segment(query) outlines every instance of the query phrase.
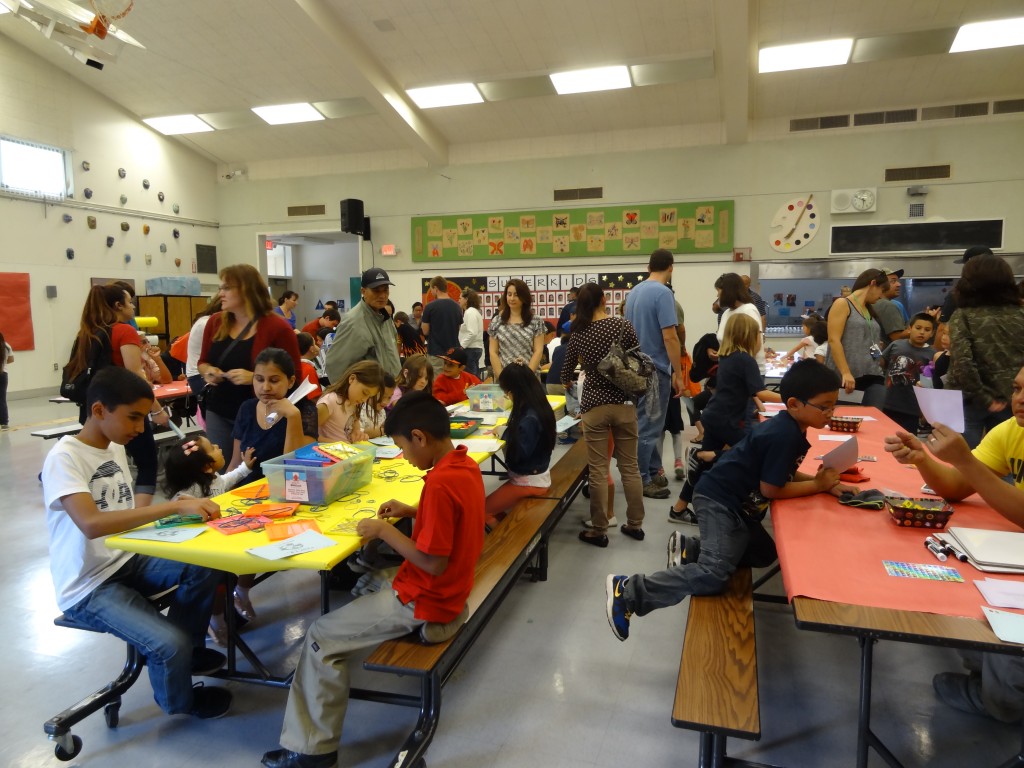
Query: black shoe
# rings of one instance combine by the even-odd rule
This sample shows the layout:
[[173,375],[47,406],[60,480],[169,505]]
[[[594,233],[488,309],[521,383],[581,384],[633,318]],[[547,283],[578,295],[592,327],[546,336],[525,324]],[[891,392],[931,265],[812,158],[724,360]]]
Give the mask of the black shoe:
[[632,527],[624,524],[620,527],[620,531],[624,534],[639,541],[643,541],[645,537],[645,533],[642,527]]
[[578,538],[585,543],[602,548],[608,547],[609,543],[607,535],[590,535],[585,531],[580,531]]
[[334,768],[337,764],[337,751],[319,755],[311,755],[299,753],[284,749],[280,749],[265,753],[261,761],[268,768]]
[[683,524],[696,524],[697,522],[695,515],[690,507],[677,512],[674,508],[670,507],[668,518],[669,522]]
[[223,668],[226,662],[226,656],[218,651],[208,648],[193,648],[191,668],[191,674],[194,676],[208,676],[213,674]]
[[981,692],[980,675],[972,675],[946,672],[937,674],[933,678],[933,688],[940,699],[948,705],[960,711],[973,714],[992,719],[992,715],[986,710],[981,698]]
[[232,695],[228,690],[218,687],[204,687],[201,682],[193,687],[193,695],[194,699],[192,708],[188,714],[201,719],[217,719],[227,714],[232,700]]

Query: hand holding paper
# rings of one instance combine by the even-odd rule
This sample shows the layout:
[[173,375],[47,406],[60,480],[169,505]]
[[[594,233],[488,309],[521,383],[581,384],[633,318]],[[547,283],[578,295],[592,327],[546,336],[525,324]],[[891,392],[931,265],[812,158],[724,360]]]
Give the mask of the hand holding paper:
[[912,387],[913,391],[916,397],[923,416],[930,423],[940,422],[956,432],[962,433],[965,427],[962,392],[958,390],[917,387]]
[[858,442],[856,436],[850,436],[850,438],[842,442],[835,448],[823,456],[822,461],[823,467],[836,470],[837,473],[841,474],[857,463],[859,453]]

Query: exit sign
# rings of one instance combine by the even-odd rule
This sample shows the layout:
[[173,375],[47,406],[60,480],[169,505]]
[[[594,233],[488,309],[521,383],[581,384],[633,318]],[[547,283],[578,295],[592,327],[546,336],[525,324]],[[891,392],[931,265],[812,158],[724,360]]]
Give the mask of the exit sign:
[[398,247],[394,244],[385,244],[381,246],[381,256],[396,256],[398,252]]

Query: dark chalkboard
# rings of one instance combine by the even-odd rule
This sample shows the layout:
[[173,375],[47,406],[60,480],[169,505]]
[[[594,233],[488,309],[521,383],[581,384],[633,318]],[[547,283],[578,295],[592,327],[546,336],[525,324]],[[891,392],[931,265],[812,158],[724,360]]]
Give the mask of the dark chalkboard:
[[971,246],[981,245],[994,249],[1002,248],[1003,239],[1003,219],[961,221],[908,223],[873,225],[833,226],[831,232],[831,253],[835,255],[858,253],[932,251],[962,251]]

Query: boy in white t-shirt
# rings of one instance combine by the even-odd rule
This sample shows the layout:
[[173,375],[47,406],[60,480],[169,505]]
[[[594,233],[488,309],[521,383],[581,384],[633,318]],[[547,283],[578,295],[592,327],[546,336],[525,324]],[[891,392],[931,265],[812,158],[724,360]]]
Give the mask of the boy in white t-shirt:
[[[144,422],[153,405],[153,390],[141,377],[123,367],[113,366],[98,371],[87,391],[85,425],[77,436],[64,436],[46,457],[42,477],[52,574],[58,605],[67,617],[132,643],[145,656],[156,703],[168,714],[187,713],[203,719],[224,716],[231,703],[231,692],[217,687],[193,687],[192,675],[210,675],[222,666],[226,657],[204,645],[215,590],[223,576],[217,571],[167,560],[106,548],[104,538],[172,514],[191,515],[204,521],[220,517],[219,506],[206,499],[187,499],[135,509],[124,444],[143,431]],[[147,598],[176,586],[167,615],[159,613]]]

